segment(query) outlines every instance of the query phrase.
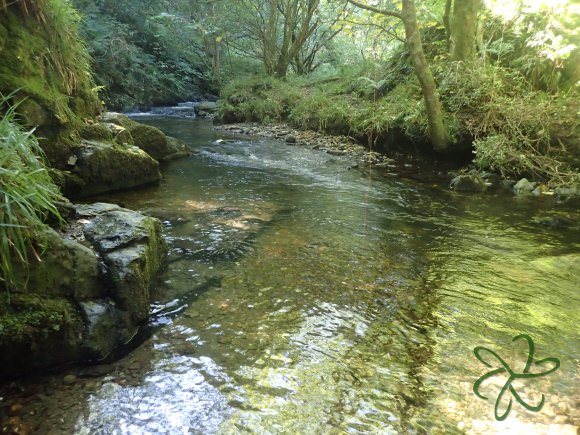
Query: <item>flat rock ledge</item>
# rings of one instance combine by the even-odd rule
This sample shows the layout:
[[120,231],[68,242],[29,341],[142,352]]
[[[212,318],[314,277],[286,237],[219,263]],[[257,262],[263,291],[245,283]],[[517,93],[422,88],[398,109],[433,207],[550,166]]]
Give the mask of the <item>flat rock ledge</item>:
[[162,236],[161,222],[157,219],[111,204],[74,205],[75,216],[62,234],[50,229],[45,236],[48,245],[39,262],[32,260],[28,280],[24,270],[19,271],[24,285],[11,293],[9,303],[4,294],[0,300],[0,377],[14,376],[35,370],[72,362],[105,360],[115,351],[132,340],[150,314],[150,290],[164,266],[167,255],[167,246]]

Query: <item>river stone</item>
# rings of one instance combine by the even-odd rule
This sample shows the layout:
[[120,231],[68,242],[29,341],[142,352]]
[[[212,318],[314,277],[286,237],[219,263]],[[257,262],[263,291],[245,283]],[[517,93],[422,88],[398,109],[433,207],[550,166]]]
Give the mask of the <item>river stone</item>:
[[103,296],[104,290],[99,279],[99,263],[96,254],[89,248],[75,241],[63,238],[50,227],[42,232],[48,246],[42,253],[40,263],[32,260],[27,280],[26,279],[26,271],[19,267],[18,274],[27,283],[26,287],[35,293],[40,294],[44,297],[65,297],[72,298],[77,301],[82,301]]
[[92,218],[98,215],[106,212],[122,210],[122,208],[115,204],[97,202],[99,203],[87,204],[79,204],[74,206],[77,218]]
[[105,359],[116,349],[130,341],[136,334],[138,330],[138,326],[130,322],[128,313],[120,311],[114,304],[107,300],[99,300],[80,303],[80,308],[83,313],[86,320],[86,330],[82,346],[83,354],[83,358],[92,361]]
[[113,137],[113,139],[119,143],[123,143],[131,145],[135,145],[133,138],[130,133],[126,128],[121,126],[114,123],[103,123],[104,126],[109,130]]
[[555,189],[555,194],[562,197],[569,197],[580,196],[580,188],[577,186],[571,186],[569,187],[560,187]]
[[483,192],[487,190],[488,186],[482,177],[478,174],[468,174],[464,175],[459,175],[452,179],[450,185],[451,188],[457,191],[468,192]]
[[167,246],[162,236],[161,223],[158,219],[142,215],[130,210],[122,209],[104,213],[97,216],[84,227],[84,235],[95,247],[100,254],[107,268],[108,276],[112,286],[111,293],[114,300],[120,309],[129,312],[134,322],[139,323],[147,319],[149,312],[150,299],[149,290],[151,283],[164,264],[167,253]]
[[133,146],[84,140],[77,150],[74,173],[77,178],[78,186],[69,187],[69,195],[75,197],[82,197],[107,192],[126,189],[157,182],[162,178],[159,169],[159,163],[146,153],[138,148]]
[[108,112],[103,116],[103,120],[109,124],[115,124],[125,129],[131,136],[134,144],[155,159],[159,161],[168,161],[173,160],[187,156],[191,154],[189,147],[183,141],[167,136],[158,128],[138,123],[132,120],[125,115],[112,112]]
[[109,142],[114,139],[113,135],[111,131],[107,126],[102,123],[94,123],[90,124],[82,124],[77,128],[79,136],[83,139],[89,140],[104,141]]
[[30,294],[12,294],[10,307],[0,305],[0,360],[1,376],[14,376],[38,369],[57,365],[76,360],[80,357],[80,348],[83,332],[83,321],[74,304],[66,298],[48,298],[42,295]]
[[535,188],[537,184],[537,183],[530,182],[525,178],[523,178],[517,182],[514,186],[513,189],[514,193],[519,194],[531,194],[532,192]]
[[71,385],[75,383],[77,379],[75,375],[70,374],[63,377],[63,384],[67,385]]
[[90,301],[79,304],[86,320],[87,328],[83,342],[83,353],[90,359],[102,359],[109,355],[117,343],[116,334],[112,331],[116,331],[116,323],[113,312],[114,308],[107,301]]
[[205,101],[201,102],[194,107],[195,112],[197,116],[201,118],[210,117],[213,115],[216,110],[217,106],[217,102]]

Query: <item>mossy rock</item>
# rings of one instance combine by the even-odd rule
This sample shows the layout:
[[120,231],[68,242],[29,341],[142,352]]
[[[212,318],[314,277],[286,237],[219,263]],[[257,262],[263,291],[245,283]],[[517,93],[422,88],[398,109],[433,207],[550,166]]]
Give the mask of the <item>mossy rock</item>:
[[130,313],[122,310],[118,308],[115,302],[108,299],[93,300],[79,303],[82,312],[87,324],[86,332],[82,346],[82,353],[83,359],[90,361],[101,361],[109,357],[113,351],[126,344],[132,340],[138,332],[140,326],[132,321]]
[[130,210],[122,209],[113,209],[99,214],[84,226],[84,234],[87,240],[91,242],[102,258],[108,270],[108,278],[111,284],[111,295],[119,308],[130,313],[132,319],[137,323],[145,321],[149,317],[150,303],[150,286],[163,267],[167,253],[167,246],[162,236],[161,223],[158,219],[146,216]]
[[[12,2],[0,15],[0,41],[10,41],[6,43],[0,43],[0,92],[7,95],[16,90],[20,90],[18,97],[28,96],[47,112],[47,119],[63,125],[77,123],[80,118],[89,118],[95,116],[100,110],[100,104],[91,76],[87,73],[90,69],[90,58],[78,34],[78,16],[70,4],[63,3],[58,11],[50,9],[53,3],[39,2],[38,7],[43,17],[43,23],[39,23],[32,14],[23,13],[17,2]],[[36,125],[46,125],[37,122]]]
[[90,140],[113,141],[114,138],[112,133],[109,128],[105,125],[100,123],[86,124],[79,124],[78,130],[79,136],[83,139]]
[[103,115],[103,121],[107,123],[118,125],[126,129],[132,138],[134,145],[143,150],[155,159],[159,161],[168,161],[187,156],[191,154],[189,147],[183,141],[167,136],[160,130],[154,127],[138,123],[119,113],[110,112]]
[[50,114],[47,109],[42,106],[32,98],[26,98],[18,106],[17,111],[26,126],[33,128],[45,126],[49,125],[52,122]]
[[162,178],[159,169],[159,163],[146,153],[137,147],[112,143],[89,141],[83,141],[69,160],[72,166],[71,172],[78,177],[74,181],[81,190],[72,190],[75,185],[68,184],[65,193],[70,196],[78,198],[113,191],[128,189],[135,187],[158,182]]
[[77,301],[82,301],[105,296],[105,292],[99,279],[99,263],[95,252],[77,242],[63,238],[55,231],[49,228],[44,231],[43,238],[47,244],[40,257],[41,261],[30,259],[30,266],[27,271],[23,266],[16,265],[21,284],[21,292],[25,292],[29,289],[47,298],[64,297],[73,299]]
[[0,376],[17,375],[38,368],[43,368],[77,360],[80,355],[80,345],[82,341],[84,327],[82,319],[75,307],[70,301],[64,298],[48,298],[44,296],[33,294],[13,294],[8,302],[8,295],[4,293],[0,295],[0,366],[2,370]]

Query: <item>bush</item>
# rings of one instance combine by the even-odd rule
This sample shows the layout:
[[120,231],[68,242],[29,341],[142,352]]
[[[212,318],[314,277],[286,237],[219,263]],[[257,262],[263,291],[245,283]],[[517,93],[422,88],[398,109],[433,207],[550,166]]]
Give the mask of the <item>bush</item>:
[[221,99],[217,107],[218,118],[225,122],[279,122],[287,119],[291,109],[302,96],[302,92],[286,82],[263,76],[252,76],[244,79],[234,80],[224,87],[221,94]]
[[[60,198],[59,190],[52,180],[45,166],[42,151],[32,131],[26,131],[14,122],[14,108],[10,108],[0,120],[0,284],[9,290],[23,284],[18,282],[13,268],[17,262],[28,268],[29,252],[38,257],[37,247],[43,245],[39,230],[46,226],[45,220],[50,214],[61,219],[54,202]],[[6,104],[6,98],[2,98],[0,106]]]

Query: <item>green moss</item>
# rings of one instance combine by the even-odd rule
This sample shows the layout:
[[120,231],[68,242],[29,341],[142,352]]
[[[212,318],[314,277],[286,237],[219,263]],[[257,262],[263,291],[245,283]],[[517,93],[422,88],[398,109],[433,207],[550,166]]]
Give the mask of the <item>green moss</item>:
[[79,315],[69,301],[63,298],[48,299],[35,294],[13,294],[9,304],[6,295],[2,294],[0,298],[0,345],[4,345],[26,341],[40,340],[49,336],[71,328],[80,330],[82,324]]
[[98,123],[96,124],[81,124],[78,128],[78,133],[80,137],[84,139],[90,140],[113,141],[113,135],[109,129],[103,124]]
[[86,50],[78,36],[79,17],[69,3],[58,0],[38,0],[31,15],[24,12],[19,2],[10,3],[0,17],[0,93],[7,95],[13,93],[13,102],[22,102],[21,115],[24,122],[31,127],[37,127],[37,134],[44,139],[41,143],[51,163],[64,168],[62,158],[67,158],[67,152],[61,152],[63,148],[68,148],[68,141],[61,142],[61,137],[71,135],[84,118],[92,118],[102,109],[90,74],[89,57]]

